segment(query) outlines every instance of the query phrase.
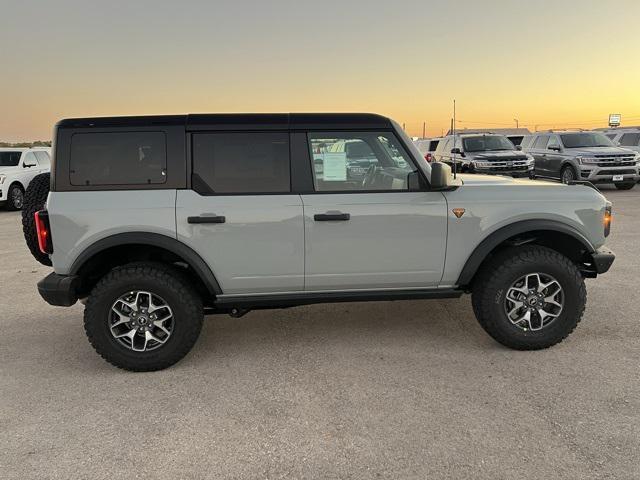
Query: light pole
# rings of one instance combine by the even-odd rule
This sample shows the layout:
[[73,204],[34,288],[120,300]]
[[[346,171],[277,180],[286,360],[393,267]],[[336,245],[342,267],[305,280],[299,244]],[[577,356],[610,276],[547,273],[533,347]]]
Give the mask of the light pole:
[[519,123],[518,119],[514,119],[514,120],[516,124],[516,128],[519,128]]

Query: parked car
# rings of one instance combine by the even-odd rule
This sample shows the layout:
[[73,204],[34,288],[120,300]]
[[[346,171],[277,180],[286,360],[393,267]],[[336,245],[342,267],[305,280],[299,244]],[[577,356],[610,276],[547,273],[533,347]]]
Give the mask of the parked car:
[[[456,181],[446,163],[427,163],[399,125],[386,117],[368,114],[202,115],[76,119],[59,121],[55,129],[55,161],[46,208],[35,214],[40,251],[49,255],[55,270],[37,284],[41,296],[51,305],[70,306],[80,300],[85,303],[84,326],[90,342],[101,356],[118,367],[141,372],[169,367],[188,353],[199,335],[204,314],[225,313],[238,317],[253,309],[282,308],[314,303],[459,297],[471,291],[473,309],[482,327],[497,341],[514,349],[533,350],[554,346],[572,332],[581,319],[586,300],[584,278],[607,272],[615,257],[604,245],[611,226],[611,204],[592,186],[541,182],[519,182],[504,176],[460,175]],[[358,142],[366,144],[376,157],[362,181],[353,181],[347,174],[347,154],[340,146]],[[332,152],[324,157],[321,176],[311,160],[321,151]]]
[[24,194],[31,180],[38,174],[50,171],[50,150],[47,148],[0,148],[0,203],[3,203],[8,210],[19,210],[23,207],[24,199]]
[[442,139],[442,137],[434,137],[436,138],[424,139],[419,139],[414,142],[416,146],[420,152],[428,162],[431,162],[436,149],[439,143]]
[[639,172],[640,154],[628,149],[615,146],[609,138],[600,132],[563,130],[563,131],[538,132],[534,134],[523,143],[525,151],[532,155],[535,159],[535,167],[536,175],[561,179],[565,184],[575,180],[585,180],[595,183],[614,183],[617,188],[623,190],[632,189],[640,177]]
[[484,133],[476,134],[448,135],[440,141],[434,155],[434,160],[448,164],[453,168],[455,160],[457,172],[465,173],[477,173],[506,175],[514,177],[534,177],[534,162],[533,157],[521,151],[508,140],[506,136],[499,134]]
[[614,145],[622,147],[640,153],[640,126],[633,127],[624,127],[612,129],[596,129],[604,134],[612,141]]

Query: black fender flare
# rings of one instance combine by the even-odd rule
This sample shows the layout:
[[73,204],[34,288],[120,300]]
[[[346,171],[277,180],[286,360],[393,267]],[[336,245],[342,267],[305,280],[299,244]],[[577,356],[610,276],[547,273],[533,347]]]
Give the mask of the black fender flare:
[[502,227],[488,235],[474,250],[466,262],[461,272],[457,281],[457,286],[467,286],[471,281],[482,263],[490,253],[499,245],[512,237],[529,232],[538,231],[553,231],[569,235],[580,242],[588,252],[592,253],[596,250],[589,240],[580,232],[576,228],[561,222],[553,220],[544,220],[525,220],[516,222]]
[[75,259],[70,269],[70,275],[77,275],[79,271],[85,263],[96,255],[105,250],[113,247],[127,245],[147,245],[162,248],[173,253],[183,259],[194,271],[203,282],[211,295],[217,295],[222,294],[221,288],[213,273],[207,264],[198,253],[183,243],[174,238],[162,234],[147,232],[127,232],[109,236],[102,239],[89,246]]

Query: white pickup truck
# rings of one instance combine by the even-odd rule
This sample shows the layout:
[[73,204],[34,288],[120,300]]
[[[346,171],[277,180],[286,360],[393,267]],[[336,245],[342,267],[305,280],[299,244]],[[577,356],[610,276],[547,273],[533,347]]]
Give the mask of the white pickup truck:
[[50,148],[43,147],[39,148],[0,148],[0,203],[4,203],[7,209],[12,210],[18,210],[22,209],[24,202],[24,194],[30,182],[37,174],[50,172]]

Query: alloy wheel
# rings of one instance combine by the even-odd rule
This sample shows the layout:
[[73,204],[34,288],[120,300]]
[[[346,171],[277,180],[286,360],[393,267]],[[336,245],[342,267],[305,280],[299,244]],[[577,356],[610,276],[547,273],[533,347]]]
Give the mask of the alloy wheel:
[[13,206],[16,210],[20,210],[23,206],[24,202],[24,195],[22,191],[19,187],[14,187],[11,192],[11,201]]
[[130,291],[119,297],[113,304],[109,313],[109,328],[112,335],[120,344],[133,351],[140,352],[155,350],[165,344],[173,332],[174,326],[174,319],[172,310],[165,300],[153,293],[145,291]]
[[508,290],[504,302],[505,313],[512,324],[525,331],[538,331],[550,325],[562,312],[564,305],[564,295],[562,287],[557,280],[548,274],[540,273],[531,273],[517,279]]

